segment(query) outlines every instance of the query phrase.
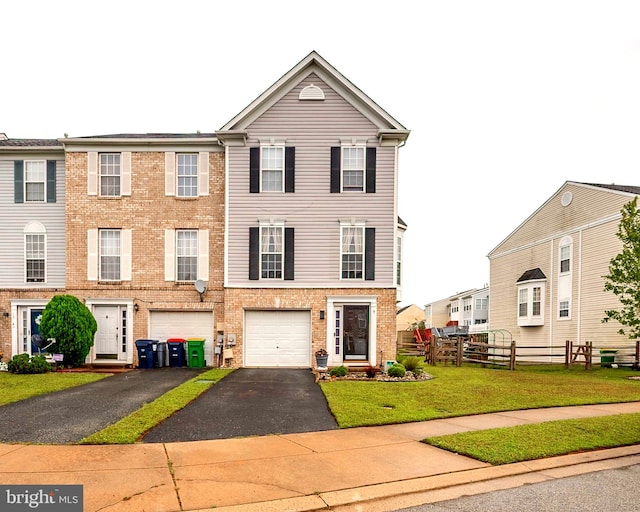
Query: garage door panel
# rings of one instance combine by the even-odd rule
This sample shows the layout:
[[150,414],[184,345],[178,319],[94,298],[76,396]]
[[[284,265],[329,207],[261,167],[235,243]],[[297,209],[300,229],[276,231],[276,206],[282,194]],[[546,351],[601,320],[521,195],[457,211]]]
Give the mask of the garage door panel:
[[161,341],[165,341],[169,338],[205,338],[204,355],[207,365],[212,365],[213,359],[213,316],[212,312],[200,311],[150,311],[150,321],[149,338]]
[[305,367],[310,366],[310,313],[306,311],[247,311],[245,318],[245,366],[252,366]]

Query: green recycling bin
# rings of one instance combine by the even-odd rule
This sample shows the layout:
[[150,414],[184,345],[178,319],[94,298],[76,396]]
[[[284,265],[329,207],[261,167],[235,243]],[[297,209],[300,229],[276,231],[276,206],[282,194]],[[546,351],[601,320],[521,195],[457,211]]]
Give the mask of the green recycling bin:
[[190,338],[186,340],[187,360],[187,366],[191,368],[201,368],[205,367],[204,352],[204,348],[205,338]]
[[611,367],[615,360],[615,355],[618,350],[616,349],[600,349],[600,357],[601,367]]

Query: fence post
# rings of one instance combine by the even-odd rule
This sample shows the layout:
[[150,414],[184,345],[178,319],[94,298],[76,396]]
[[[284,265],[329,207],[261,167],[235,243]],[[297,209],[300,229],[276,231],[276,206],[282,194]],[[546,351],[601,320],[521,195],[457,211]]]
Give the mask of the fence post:
[[586,358],[585,369],[587,370],[591,370],[592,366],[593,343],[594,342],[588,341],[587,340],[586,345],[586,351],[585,360]]
[[437,348],[438,338],[434,336],[432,336],[432,341],[429,348],[430,354],[430,363],[432,366],[436,366],[436,354]]
[[515,370],[516,362],[516,344],[515,340],[512,340],[510,350],[510,364],[509,369],[513,371]]
[[463,340],[459,335],[456,339],[457,345],[456,349],[457,347],[456,366],[459,366],[458,367],[462,366],[463,352],[463,344],[464,346]]
[[566,340],[565,345],[565,367],[568,369],[572,368],[571,367],[571,361],[572,347],[572,343],[570,340]]
[[640,340],[637,340],[636,342],[635,353],[635,365],[636,369],[640,369]]

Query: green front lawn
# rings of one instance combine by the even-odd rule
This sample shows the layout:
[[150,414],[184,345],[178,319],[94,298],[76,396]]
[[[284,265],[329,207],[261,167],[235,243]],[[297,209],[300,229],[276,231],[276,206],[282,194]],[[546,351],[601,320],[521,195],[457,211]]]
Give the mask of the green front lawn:
[[340,428],[389,424],[520,409],[589,404],[640,401],[640,381],[626,379],[640,374],[629,369],[595,368],[589,372],[577,366],[569,370],[559,366],[525,366],[513,371],[474,367],[426,366],[425,371],[434,376],[433,380],[418,382],[321,381],[321,386]]
[[73,372],[66,373],[58,372],[54,372],[42,374],[24,375],[19,375],[6,372],[0,372],[0,406],[34,396],[43,394],[97,381],[109,376],[111,374],[97,373]]

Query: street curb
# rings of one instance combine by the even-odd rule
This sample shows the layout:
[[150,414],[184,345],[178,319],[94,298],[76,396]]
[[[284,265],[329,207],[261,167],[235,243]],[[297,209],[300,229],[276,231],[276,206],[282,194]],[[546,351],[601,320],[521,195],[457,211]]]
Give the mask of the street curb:
[[[367,512],[386,511],[470,495],[521,486],[527,483],[533,483],[636,464],[640,464],[640,445],[629,446],[553,457],[499,466],[493,466],[392,482],[378,484],[271,501],[216,507],[218,512],[309,512],[327,510],[339,512],[362,511],[365,503]],[[204,512],[211,509],[193,509],[188,512]]]

